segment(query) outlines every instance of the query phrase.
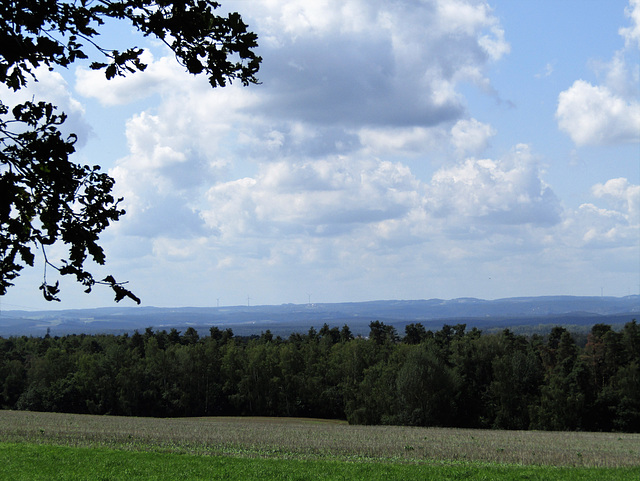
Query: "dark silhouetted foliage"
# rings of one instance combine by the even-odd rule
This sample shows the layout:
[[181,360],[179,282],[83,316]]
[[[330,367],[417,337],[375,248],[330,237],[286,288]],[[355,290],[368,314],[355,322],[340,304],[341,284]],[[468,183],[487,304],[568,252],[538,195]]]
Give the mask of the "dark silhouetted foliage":
[[196,416],[219,415],[298,416],[348,419],[350,423],[511,429],[640,431],[640,360],[637,355],[638,326],[634,319],[618,333],[603,325],[594,325],[585,348],[577,346],[570,332],[557,326],[545,337],[516,335],[508,329],[496,334],[483,334],[478,330],[446,325],[432,336],[423,336],[423,328],[416,324],[407,332],[420,334],[420,343],[415,338],[400,340],[392,327],[380,322],[370,326],[376,337],[364,338],[351,336],[347,325],[340,329],[328,325],[283,339],[266,330],[261,336],[236,337],[230,329],[211,328],[207,337],[190,327],[182,334],[173,328],[169,333],[148,328],[143,334],[50,337],[46,338],[18,337],[0,340],[0,405],[6,409],[16,409],[144,416]]

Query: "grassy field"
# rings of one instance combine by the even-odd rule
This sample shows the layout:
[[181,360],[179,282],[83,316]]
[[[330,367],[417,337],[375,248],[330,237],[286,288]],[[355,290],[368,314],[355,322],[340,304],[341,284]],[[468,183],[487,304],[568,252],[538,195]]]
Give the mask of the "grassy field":
[[370,426],[350,426],[343,422],[319,420],[279,418],[193,418],[171,419],[133,418],[6,411],[0,411],[0,479],[127,479],[300,479],[468,479],[509,480],[522,479],[595,480],[640,479],[640,434],[500,431]]
[[637,481],[640,469],[634,468],[579,468],[540,466],[490,465],[479,463],[424,463],[350,462],[326,459],[322,460],[312,460],[269,458],[249,458],[222,456],[209,456],[137,451],[126,451],[104,448],[71,447],[22,443],[0,443],[0,479],[10,479],[14,481],[48,481],[53,479],[76,480],[121,481],[152,480],[307,480],[311,479],[384,481],[389,480],[483,480],[500,481],[533,480],[576,481],[605,481],[610,480]]

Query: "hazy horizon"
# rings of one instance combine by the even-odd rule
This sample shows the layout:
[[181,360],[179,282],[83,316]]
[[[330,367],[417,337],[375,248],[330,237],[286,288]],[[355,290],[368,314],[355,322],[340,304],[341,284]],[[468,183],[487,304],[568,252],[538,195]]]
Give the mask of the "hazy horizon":
[[185,310],[190,309],[220,309],[253,307],[258,308],[273,307],[296,306],[304,307],[309,306],[316,306],[350,304],[383,303],[390,303],[397,302],[402,303],[421,302],[440,301],[447,303],[467,300],[485,302],[496,302],[514,300],[528,300],[558,298],[599,299],[620,300],[633,297],[640,299],[640,295],[634,294],[623,296],[578,296],[557,294],[559,295],[527,296],[518,296],[490,299],[472,297],[444,298],[400,299],[374,299],[358,301],[314,302],[267,304],[193,305],[188,306],[168,305],[164,306],[146,305],[130,305],[123,303],[114,303],[98,306],[82,307],[78,308],[56,307],[58,303],[50,303],[51,308],[36,309],[22,308],[6,308],[0,301],[0,314],[14,311],[19,312],[59,311],[74,310],[93,310],[130,308],[134,310],[139,309]]

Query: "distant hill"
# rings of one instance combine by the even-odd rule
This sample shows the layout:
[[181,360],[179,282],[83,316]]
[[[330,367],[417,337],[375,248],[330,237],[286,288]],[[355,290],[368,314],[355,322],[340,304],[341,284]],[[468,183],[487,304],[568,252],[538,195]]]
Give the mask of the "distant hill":
[[325,323],[334,326],[348,325],[354,334],[368,335],[370,321],[378,320],[395,326],[401,335],[407,323],[420,322],[429,329],[439,330],[443,324],[467,323],[468,328],[490,329],[519,326],[560,325],[589,327],[597,323],[620,325],[637,318],[640,313],[640,295],[621,297],[588,297],[566,296],[525,297],[485,300],[472,298],[416,300],[394,300],[345,303],[298,304],[196,308],[115,307],[89,309],[36,311],[3,311],[0,315],[0,336],[30,335],[43,336],[49,328],[51,335],[111,333],[118,334],[151,327],[155,330],[175,328],[183,332],[190,325],[205,335],[210,327],[232,328],[236,335],[259,334],[268,329],[276,335],[287,336],[293,332],[305,332],[312,326],[318,329]]

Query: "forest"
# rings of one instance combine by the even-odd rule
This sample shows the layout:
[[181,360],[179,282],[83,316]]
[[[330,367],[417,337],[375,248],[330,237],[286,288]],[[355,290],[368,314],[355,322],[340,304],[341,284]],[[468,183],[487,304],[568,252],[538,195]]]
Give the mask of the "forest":
[[115,415],[168,417],[237,415],[258,416],[289,416],[345,419],[353,424],[383,424],[479,428],[640,432],[640,328],[634,319],[617,331],[607,324],[594,324],[584,342],[577,342],[575,336],[563,327],[554,327],[545,335],[517,335],[507,328],[498,333],[484,333],[476,328],[468,330],[465,324],[445,325],[435,333],[419,323],[408,324],[402,337],[393,326],[371,321],[369,337],[354,337],[348,326],[312,328],[306,333],[295,333],[284,339],[265,330],[260,336],[237,337],[232,330],[212,327],[206,337],[190,326],[185,332],[148,329],[120,335],[80,335],[0,338],[0,406],[5,409]]

